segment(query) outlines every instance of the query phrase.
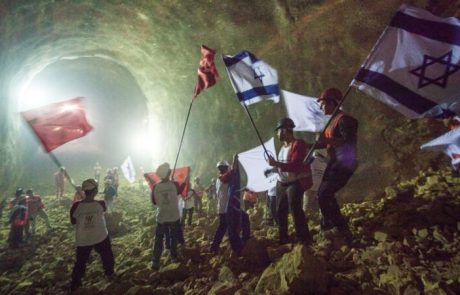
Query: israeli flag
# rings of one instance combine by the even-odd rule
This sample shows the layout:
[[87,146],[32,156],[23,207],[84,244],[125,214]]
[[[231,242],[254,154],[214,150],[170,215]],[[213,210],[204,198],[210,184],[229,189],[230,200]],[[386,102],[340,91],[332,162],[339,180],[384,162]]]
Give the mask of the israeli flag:
[[130,156],[128,156],[122,164],[121,167],[122,172],[124,176],[128,181],[131,184],[135,182],[135,172],[133,163]]
[[451,158],[452,165],[460,164],[460,128],[456,128],[444,134],[439,137],[428,142],[424,144],[420,147],[421,149],[437,151],[441,151]]
[[360,90],[388,105],[409,118],[416,118],[432,116],[443,117],[450,113],[460,111],[456,105],[460,100],[460,20],[456,18],[440,18],[424,10],[403,4],[399,9],[388,26],[382,34],[351,84]]
[[278,84],[278,78],[277,71],[265,62],[260,60],[251,53],[247,51],[243,51],[233,56],[225,55],[223,58],[227,71],[229,77],[235,92],[241,104],[249,105],[260,101],[269,99],[276,103],[279,103],[280,90]]

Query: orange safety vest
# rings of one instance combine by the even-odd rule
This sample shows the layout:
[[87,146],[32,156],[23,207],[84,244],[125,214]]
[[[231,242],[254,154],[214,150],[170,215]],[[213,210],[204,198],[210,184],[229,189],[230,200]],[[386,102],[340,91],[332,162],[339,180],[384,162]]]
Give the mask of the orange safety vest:
[[[328,139],[332,139],[333,137],[333,135],[341,119],[345,114],[342,112],[341,112],[335,116],[331,121],[331,122],[328,127],[324,130],[324,137]],[[333,148],[332,147],[332,145],[328,144],[327,145],[327,149]]]

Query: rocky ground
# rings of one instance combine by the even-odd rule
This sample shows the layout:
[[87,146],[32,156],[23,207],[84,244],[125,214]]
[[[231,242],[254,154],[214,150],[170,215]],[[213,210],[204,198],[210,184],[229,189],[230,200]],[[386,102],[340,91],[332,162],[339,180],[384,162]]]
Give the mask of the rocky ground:
[[[157,272],[150,270],[151,249],[153,240],[154,215],[147,195],[130,188],[122,189],[116,202],[114,212],[107,214],[107,222],[112,236],[118,278],[110,280],[104,277],[98,256],[93,252],[82,287],[76,294],[407,294],[460,294],[460,178],[453,177],[450,170],[422,172],[415,178],[386,189],[386,193],[378,201],[367,201],[343,206],[343,212],[348,217],[353,237],[352,242],[348,243],[340,236],[326,238],[319,234],[318,214],[310,214],[310,226],[316,242],[310,247],[295,244],[277,245],[277,228],[264,225],[264,204],[260,203],[250,214],[253,238],[247,243],[242,257],[237,257],[231,252],[227,239],[222,243],[221,252],[216,255],[208,251],[213,232],[217,225],[217,217],[208,217],[204,214],[196,218],[193,225],[185,228],[186,247],[182,251],[182,257],[179,263],[172,263],[167,250],[163,255],[161,269]],[[0,229],[0,294],[68,294],[69,277],[74,261],[73,230],[68,219],[69,201],[57,200],[51,196],[43,196],[47,212],[55,229],[47,234],[44,226],[40,221],[37,236],[19,249],[11,250],[6,247],[8,232],[4,216]]]

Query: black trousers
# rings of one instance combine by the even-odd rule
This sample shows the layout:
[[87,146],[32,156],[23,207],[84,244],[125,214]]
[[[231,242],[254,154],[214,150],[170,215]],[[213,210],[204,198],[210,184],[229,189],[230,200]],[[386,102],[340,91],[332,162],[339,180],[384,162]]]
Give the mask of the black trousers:
[[288,242],[288,214],[290,210],[293,217],[297,240],[300,242],[308,242],[311,238],[304,212],[302,208],[303,194],[303,190],[299,181],[296,181],[288,185],[284,185],[279,182],[277,184],[277,211],[280,243],[284,243]]
[[109,236],[98,244],[87,246],[77,246],[76,251],[76,261],[73,269],[72,276],[72,286],[75,287],[79,286],[81,284],[81,280],[85,273],[86,268],[86,264],[89,258],[91,252],[93,248],[94,248],[101,258],[105,275],[109,276],[114,273],[114,256],[112,251],[111,244]]
[[344,230],[348,228],[347,223],[340,210],[335,194],[343,187],[344,187],[354,173],[355,172],[341,166],[337,163],[330,163],[327,167],[322,181],[318,191],[318,201],[322,216],[321,228],[325,230],[336,227],[340,230]]
[[180,222],[178,219],[177,221],[171,222],[157,223],[155,235],[155,240],[154,244],[152,261],[155,263],[159,263],[163,249],[164,243],[164,238],[168,233],[169,239],[169,245],[172,258],[177,258],[177,248],[178,238],[180,234],[179,232],[181,228]]

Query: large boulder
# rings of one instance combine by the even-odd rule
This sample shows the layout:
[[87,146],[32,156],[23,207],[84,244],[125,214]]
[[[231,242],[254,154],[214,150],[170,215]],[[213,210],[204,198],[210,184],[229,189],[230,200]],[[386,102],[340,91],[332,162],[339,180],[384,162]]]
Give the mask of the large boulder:
[[276,263],[270,265],[263,273],[259,280],[255,289],[256,293],[291,294],[315,294],[325,292],[327,287],[327,283],[326,262],[319,258],[315,257],[310,249],[303,245],[297,245],[291,252],[287,253]]

